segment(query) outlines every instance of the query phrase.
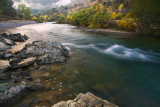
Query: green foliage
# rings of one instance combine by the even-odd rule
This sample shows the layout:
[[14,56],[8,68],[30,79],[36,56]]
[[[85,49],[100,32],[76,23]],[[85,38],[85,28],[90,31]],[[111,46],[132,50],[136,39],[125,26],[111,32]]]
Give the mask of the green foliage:
[[49,16],[45,15],[43,16],[42,14],[42,19],[46,24],[47,21],[47,17]]
[[54,18],[51,14],[48,18],[48,21],[53,21],[54,19]]
[[0,9],[0,14],[1,16],[3,12],[4,11]]
[[136,29],[137,29],[136,31],[141,33],[154,35],[155,34],[156,36],[160,36],[160,5],[159,0],[145,0],[145,2],[142,0],[135,0],[131,10],[130,13],[130,17],[134,18],[136,21],[137,25]]
[[122,4],[118,7],[119,11],[120,13],[123,7],[123,4]]
[[32,20],[37,21],[37,17],[35,15],[34,17],[33,15]]
[[18,10],[21,15],[25,17],[23,18],[30,19],[31,19],[32,11],[31,9],[24,4],[19,4],[18,6]]
[[107,8],[106,8],[101,4],[97,3],[96,5],[92,6],[87,9],[82,10],[79,12],[74,12],[71,14],[67,16],[67,22],[73,24],[73,25],[88,26],[90,28],[107,28],[112,24],[109,24],[113,21],[111,21],[111,17],[107,10]]
[[65,18],[66,20],[65,15],[62,14],[58,16],[58,20],[56,20],[56,23],[63,24],[61,23],[65,23]]
[[12,8],[13,4],[12,0],[0,0],[0,15],[3,14],[9,16],[15,16],[16,15],[16,11],[13,7]]
[[126,15],[123,13],[118,13],[116,17],[116,20],[120,20]]
[[135,29],[135,27],[134,20],[132,19],[125,18],[121,20],[118,20],[117,24],[118,22],[118,28],[122,30],[130,31],[134,31]]
[[112,12],[111,15],[111,16],[114,20],[117,16],[116,12]]
[[42,14],[40,17],[39,15],[37,22],[39,23],[43,23]]

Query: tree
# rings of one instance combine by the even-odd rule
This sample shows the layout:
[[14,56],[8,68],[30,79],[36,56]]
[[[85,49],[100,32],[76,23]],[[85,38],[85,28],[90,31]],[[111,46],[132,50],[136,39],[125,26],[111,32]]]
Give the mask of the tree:
[[12,6],[13,6],[13,4],[12,0],[0,0],[0,14],[3,14],[9,16],[15,16],[16,15],[16,11],[15,10]]
[[39,23],[43,23],[42,16],[41,14],[38,18],[37,22]]
[[32,20],[37,21],[37,17],[35,15],[34,17],[33,15]]
[[159,0],[145,0],[145,2],[141,0],[135,0],[131,9],[130,13],[130,17],[134,18],[137,24],[137,32],[154,35],[159,36],[160,34],[160,12],[159,14],[160,10],[160,5]]
[[58,20],[55,22],[60,24],[65,23],[65,16],[66,15],[62,14],[58,16]]
[[42,18],[45,23],[47,22],[47,17],[49,16],[45,15],[43,16],[42,17]]
[[32,14],[32,10],[24,4],[19,4],[18,6],[18,10],[20,14],[24,16],[26,19],[30,19]]

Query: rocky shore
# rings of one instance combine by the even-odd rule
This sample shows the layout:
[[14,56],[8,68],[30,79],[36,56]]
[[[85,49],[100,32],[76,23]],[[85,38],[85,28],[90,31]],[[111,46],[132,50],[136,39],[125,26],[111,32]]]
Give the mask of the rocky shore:
[[18,98],[20,98],[29,92],[39,90],[43,88],[43,86],[40,79],[35,80],[34,81],[30,75],[30,72],[24,70],[23,68],[25,68],[29,66],[33,66],[37,67],[39,65],[44,64],[63,63],[70,57],[68,49],[63,46],[60,42],[52,41],[44,41],[42,40],[38,41],[34,41],[34,42],[30,44],[26,44],[24,48],[16,53],[13,53],[9,50],[11,50],[12,46],[16,45],[16,42],[24,42],[29,39],[26,35],[16,34],[10,34],[2,33],[4,34],[0,34],[0,62],[2,63],[0,66],[0,106],[3,107],[8,107],[13,103],[14,103],[20,99]]
[[[70,56],[69,50],[63,46],[60,42],[54,41],[45,41],[41,40],[35,41],[31,43],[26,44],[20,51],[14,53],[11,51],[12,47],[13,46],[14,46],[19,42],[24,42],[28,40],[28,36],[19,34],[10,34],[2,33],[4,34],[0,34],[0,85],[0,107],[10,107],[12,106],[23,97],[29,93],[31,92],[43,90],[45,86],[41,80],[42,79],[33,79],[31,75],[32,70],[27,71],[26,68],[32,66],[33,69],[45,70],[50,69],[46,66],[42,67],[40,67],[40,65],[51,64],[59,63],[61,64],[66,62]],[[58,103],[52,106],[53,107],[119,107],[107,101],[97,97],[91,93],[87,93],[85,94],[79,94],[74,100],[64,101]],[[34,98],[32,102],[26,103],[22,106],[30,107],[29,106],[34,104],[39,101],[36,100]]]

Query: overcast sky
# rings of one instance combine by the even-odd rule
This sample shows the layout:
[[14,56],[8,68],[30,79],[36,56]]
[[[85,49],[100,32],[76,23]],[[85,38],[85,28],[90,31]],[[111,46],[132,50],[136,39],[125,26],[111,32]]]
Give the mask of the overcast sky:
[[14,3],[14,7],[16,7],[17,9],[18,5],[18,4],[23,3],[27,5],[29,7],[33,9],[44,9],[53,8],[57,6],[65,5],[71,2],[72,1],[74,0],[12,0]]

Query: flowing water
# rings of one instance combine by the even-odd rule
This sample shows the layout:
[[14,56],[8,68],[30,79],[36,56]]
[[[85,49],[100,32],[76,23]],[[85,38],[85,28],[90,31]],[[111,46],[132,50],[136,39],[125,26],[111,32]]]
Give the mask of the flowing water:
[[[121,36],[100,34],[101,33],[84,32],[74,29],[76,27],[65,24],[41,23],[43,24],[36,24],[28,25],[24,26],[11,30],[13,32],[25,34],[31,38],[26,42],[31,42],[37,40],[50,40],[59,41],[70,50],[71,58],[64,64],[48,65],[50,68],[50,70],[35,70],[31,71],[31,74],[34,79],[40,78],[45,86],[45,89],[39,92],[34,92],[25,97],[22,102],[34,96],[35,96],[41,101],[41,105],[52,105],[57,102],[62,100],[66,100],[73,99],[77,94],[82,93],[91,92],[98,96],[122,107],[160,107],[160,45],[159,40],[151,38],[135,37],[128,36],[128,37]],[[13,51],[16,51],[22,48],[26,43],[21,43],[17,47],[13,48]]]

